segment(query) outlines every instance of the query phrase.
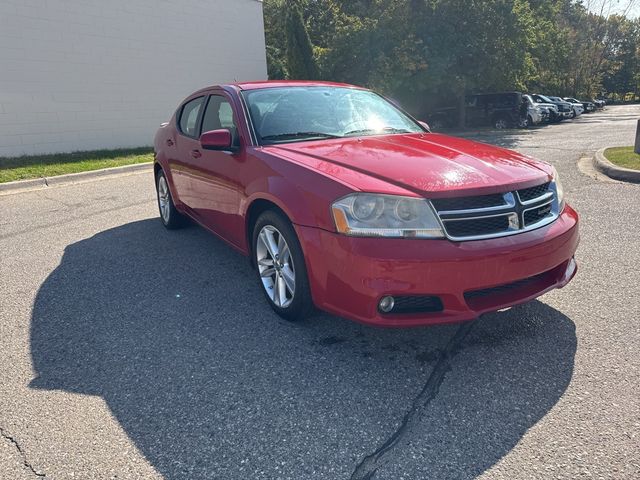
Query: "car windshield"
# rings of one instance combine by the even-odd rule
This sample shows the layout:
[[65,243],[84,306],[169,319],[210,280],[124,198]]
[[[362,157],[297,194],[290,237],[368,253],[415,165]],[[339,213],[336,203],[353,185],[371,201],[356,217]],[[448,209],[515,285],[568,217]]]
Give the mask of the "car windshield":
[[255,130],[261,144],[266,145],[333,138],[402,133],[425,133],[424,129],[412,119],[382,97],[370,91],[345,87],[309,86],[307,87],[284,87],[257,89],[243,92]]
[[548,103],[553,103],[553,101],[549,98],[543,95],[537,95],[537,98],[541,99],[543,102]]
[[559,97],[548,97],[551,99],[557,102],[564,102],[564,100]]

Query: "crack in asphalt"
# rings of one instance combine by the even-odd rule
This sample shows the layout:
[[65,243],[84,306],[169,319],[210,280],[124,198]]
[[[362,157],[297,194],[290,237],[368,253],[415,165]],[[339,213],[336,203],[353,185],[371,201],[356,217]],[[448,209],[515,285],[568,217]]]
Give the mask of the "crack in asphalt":
[[15,438],[5,432],[5,430],[0,426],[0,437],[4,438],[14,445],[21,457],[23,461],[23,465],[27,468],[36,476],[42,478],[46,477],[46,474],[40,472],[35,469],[27,459],[26,454],[21,446]]
[[422,390],[414,400],[410,409],[405,415],[400,425],[392,435],[374,452],[366,457],[358,464],[350,478],[352,480],[372,480],[379,469],[391,460],[393,452],[402,446],[402,441],[420,421],[429,405],[436,397],[447,373],[450,369],[451,362],[460,350],[460,346],[476,322],[472,321],[461,325],[449,341],[439,357],[429,377]]

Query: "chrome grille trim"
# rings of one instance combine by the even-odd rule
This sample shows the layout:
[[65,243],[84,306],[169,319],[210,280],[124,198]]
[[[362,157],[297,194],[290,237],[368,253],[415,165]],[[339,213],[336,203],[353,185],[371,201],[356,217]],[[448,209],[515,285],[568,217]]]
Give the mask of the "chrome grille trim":
[[516,204],[515,197],[511,191],[503,195],[504,203],[505,204],[497,206],[489,207],[485,207],[474,209],[452,210],[440,211],[437,213],[441,216],[456,215],[465,215],[470,214],[472,215],[477,213],[502,211],[506,209],[513,208]]
[[[554,221],[559,217],[560,213],[555,182],[547,182],[548,190],[536,198],[522,201],[518,190],[502,194],[506,204],[499,206],[485,207],[473,209],[439,211],[434,208],[442,225],[444,233],[449,240],[458,242],[499,238],[522,233],[546,226]],[[464,236],[451,235],[447,227],[447,223],[466,221],[470,222],[497,217],[505,217],[509,219],[508,228],[502,231],[483,234]],[[530,224],[525,224],[525,213],[542,208],[551,205],[550,213],[538,221]],[[469,229],[473,229],[475,225],[470,225]],[[541,184],[540,187],[546,184]]]
[[525,201],[520,198],[520,196],[519,192],[516,192],[517,196],[518,194],[518,199],[522,205],[529,205],[537,203],[544,200],[551,199],[555,196],[553,191],[548,191],[543,195],[534,199]]

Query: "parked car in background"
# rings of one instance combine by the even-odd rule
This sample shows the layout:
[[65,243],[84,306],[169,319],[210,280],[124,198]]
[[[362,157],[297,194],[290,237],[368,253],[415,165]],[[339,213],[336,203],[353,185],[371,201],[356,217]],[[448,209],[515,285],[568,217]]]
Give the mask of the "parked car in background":
[[[169,229],[180,227],[186,215],[252,259],[255,279],[272,309],[288,321],[303,320],[316,307],[334,314],[373,325],[403,327],[470,321],[485,313],[523,303],[569,283],[578,270],[574,255],[579,242],[578,215],[566,202],[557,171],[551,165],[506,149],[429,132],[423,125],[372,91],[343,84],[275,81],[213,86],[196,91],[182,102],[170,120],[159,128],[154,141],[154,169],[160,220]],[[224,295],[224,284],[211,294]]]
[[522,96],[527,105],[527,113],[526,124],[523,126],[528,126],[537,125],[548,122],[551,114],[549,108],[541,104],[536,104],[531,96],[526,94]]
[[[527,103],[521,92],[505,92],[501,93],[467,95],[465,99],[466,126],[491,126],[498,129],[512,128],[526,126],[527,118]],[[454,106],[447,106],[435,110],[430,114],[428,120],[430,125],[436,130],[455,126],[458,118],[458,108]]]
[[584,109],[581,104],[573,104],[565,100],[561,97],[555,96],[546,96],[551,100],[556,102],[559,104],[568,104],[570,111],[570,118],[575,118],[583,113]]
[[570,103],[572,108],[573,108],[573,113],[572,117],[574,118],[578,117],[584,113],[584,105],[582,105],[582,103],[577,100],[573,99],[569,100],[569,97],[565,98],[555,97],[551,97],[554,98],[560,98],[558,99],[563,100],[566,102]]
[[597,109],[604,109],[607,103],[606,99],[601,99],[601,98],[599,99],[593,99],[592,101],[596,106]]
[[531,94],[532,97],[536,103],[552,104],[556,106],[558,110],[556,118],[551,121],[557,122],[566,119],[572,118],[573,114],[573,108],[571,104],[563,100],[558,97],[548,97],[544,95],[538,94]]
[[542,109],[542,110],[547,112],[546,122],[551,123],[555,123],[561,120],[562,118],[559,113],[558,106],[552,103],[539,102],[535,100],[533,95],[528,95],[536,105]]
[[536,103],[530,95],[523,95],[522,97],[527,101],[528,107],[527,111],[528,115],[528,121],[529,125],[539,125],[542,123],[549,123],[552,113],[551,105],[547,105],[540,103]]
[[573,104],[579,104],[583,105],[584,113],[590,113],[596,110],[596,107],[594,103],[586,101],[580,101],[573,97],[565,97],[564,100],[569,102]]

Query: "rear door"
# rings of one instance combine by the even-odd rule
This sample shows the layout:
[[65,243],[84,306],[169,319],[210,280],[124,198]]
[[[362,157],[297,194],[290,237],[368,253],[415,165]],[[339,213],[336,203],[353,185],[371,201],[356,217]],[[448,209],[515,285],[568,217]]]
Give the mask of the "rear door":
[[174,187],[178,198],[187,208],[191,209],[195,206],[194,185],[193,177],[194,173],[192,166],[194,153],[199,147],[199,127],[206,97],[204,94],[187,100],[178,111],[176,118],[176,130],[174,155],[169,161]]

